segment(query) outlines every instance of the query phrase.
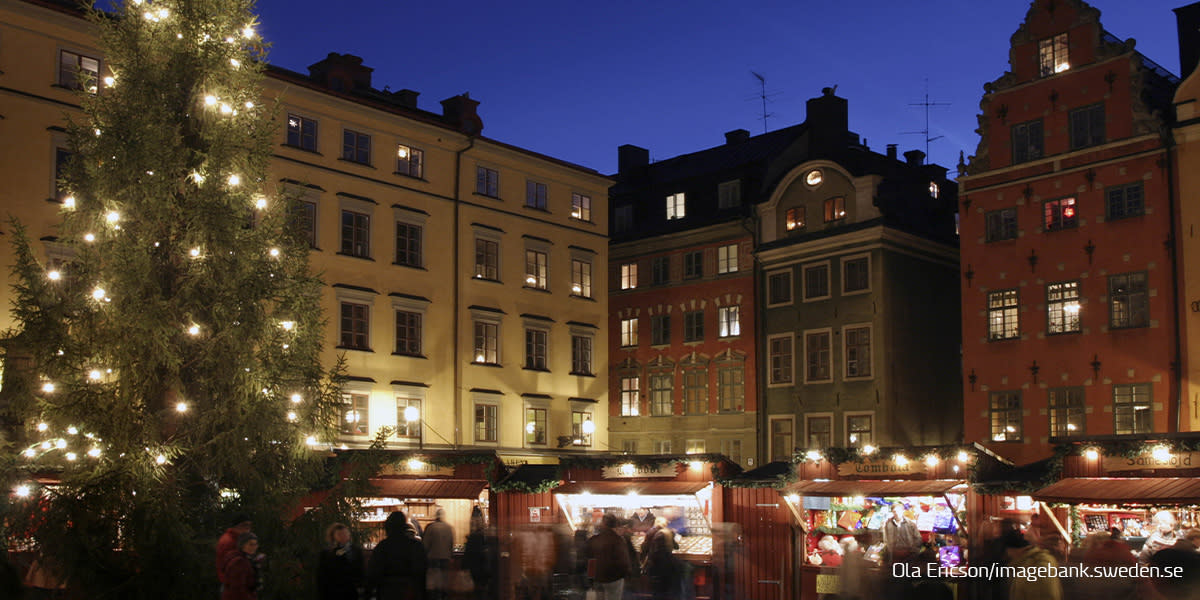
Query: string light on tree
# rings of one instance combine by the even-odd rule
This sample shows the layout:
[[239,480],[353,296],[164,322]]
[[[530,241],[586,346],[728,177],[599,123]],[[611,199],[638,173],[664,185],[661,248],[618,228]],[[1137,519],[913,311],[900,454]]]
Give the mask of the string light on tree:
[[72,195],[68,195],[70,196],[65,197],[63,201],[63,205],[65,209],[71,210],[76,207],[76,198]]
[[158,465],[162,465],[166,463],[167,459],[165,455],[161,454],[160,454],[155,457],[155,463]]
[[200,248],[196,247],[197,248],[192,248],[189,252],[189,256],[194,259],[201,257],[201,252]]
[[55,390],[55,385],[51,382],[44,382],[41,388],[44,393],[53,393]]
[[92,294],[92,298],[98,301],[103,300],[106,296],[106,291],[102,288],[98,287],[93,290]]
[[74,452],[67,452],[65,456],[66,460],[71,461],[75,461],[77,458],[77,454]]
[[264,210],[267,206],[267,201],[265,197],[260,195],[256,198],[255,205],[256,209],[260,210]]
[[92,447],[87,453],[90,457],[94,458],[98,458],[101,454],[100,448],[96,447]]
[[22,498],[27,498],[31,495],[32,491],[29,485],[22,484],[15,487],[14,489],[14,493],[17,497]]
[[90,233],[86,233],[84,236],[84,240],[87,242],[94,242],[95,238],[94,234]]
[[37,454],[35,449],[31,447],[26,449],[23,454],[27,457],[30,458],[34,458]]
[[69,426],[67,430],[69,435],[77,435],[78,431],[77,427],[73,426]]
[[57,270],[52,270],[47,273],[47,278],[53,281],[59,281],[61,278],[61,273]]
[[281,252],[279,248],[272,247],[269,251],[269,255],[273,258],[277,258],[280,256]]
[[204,102],[206,106],[213,106],[217,104],[218,98],[214,95],[209,94],[204,97]]
[[176,411],[180,413],[186,413],[189,408],[187,403],[181,401],[176,404]]
[[302,397],[300,394],[296,393],[292,394],[290,399],[293,404],[298,404],[302,402]]
[[93,381],[99,381],[102,376],[101,371],[93,369],[88,373],[88,378]]
[[200,333],[200,326],[193,324],[188,328],[187,332],[192,336],[198,336]]
[[287,416],[287,420],[290,422],[295,422],[298,418],[297,413],[293,411],[289,411],[286,416]]
[[54,443],[55,448],[60,449],[65,449],[67,445],[66,439],[58,438]]
[[231,174],[228,178],[228,184],[231,186],[237,186],[241,184],[241,179],[239,175],[235,174]]
[[37,426],[37,430],[40,432],[44,432],[48,430],[48,424],[44,422],[40,422]]
[[295,327],[295,322],[290,320],[280,321],[280,326],[286,331],[291,332]]
[[120,218],[120,214],[116,211],[111,211],[106,214],[106,221],[110,224],[115,224],[119,222]]

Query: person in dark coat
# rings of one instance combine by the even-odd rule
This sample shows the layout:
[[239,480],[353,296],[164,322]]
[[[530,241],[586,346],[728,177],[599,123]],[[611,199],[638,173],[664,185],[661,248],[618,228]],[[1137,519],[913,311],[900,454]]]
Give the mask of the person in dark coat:
[[257,600],[259,591],[261,587],[261,575],[260,564],[262,557],[258,552],[259,543],[256,534],[245,532],[238,536],[236,550],[228,552],[225,556],[221,571],[224,583],[222,595],[222,600]]
[[667,520],[663,517],[657,517],[654,526],[647,534],[643,543],[642,552],[645,572],[649,576],[654,600],[676,600],[679,596],[681,585],[681,568],[673,554],[678,547],[675,541],[675,533],[668,526]]
[[386,538],[375,547],[367,566],[367,582],[369,587],[375,590],[377,600],[423,600],[425,596],[425,578],[427,563],[424,548],[408,526],[407,519],[403,513],[398,511],[390,514],[384,524]]
[[360,588],[363,582],[364,572],[364,559],[362,551],[352,543],[350,529],[342,523],[333,523],[326,532],[326,548],[321,551],[317,573],[318,592],[320,600],[358,600]]
[[489,597],[488,591],[492,572],[489,555],[489,546],[486,531],[486,524],[481,510],[477,505],[472,511],[470,522],[470,531],[466,539],[464,550],[463,565],[470,573],[474,586],[474,598],[481,600]]
[[623,596],[624,581],[633,571],[626,548],[626,542],[617,531],[618,521],[614,514],[604,514],[597,534],[586,541],[585,553],[589,563],[594,562],[592,575],[594,579],[594,588],[598,594],[599,600],[622,600]]
[[237,550],[237,541],[240,535],[251,532],[252,522],[250,515],[244,513],[240,513],[231,518],[230,525],[220,537],[217,544],[215,554],[215,564],[219,582],[223,588],[224,582],[223,568],[226,555]]

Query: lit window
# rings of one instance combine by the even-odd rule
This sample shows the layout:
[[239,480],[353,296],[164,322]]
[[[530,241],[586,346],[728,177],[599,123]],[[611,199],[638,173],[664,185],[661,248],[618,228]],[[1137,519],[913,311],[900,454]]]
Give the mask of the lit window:
[[740,306],[719,307],[718,311],[718,324],[720,337],[732,337],[740,335]]
[[342,394],[343,409],[340,427],[340,432],[344,435],[367,435],[369,431],[369,394]]
[[1047,329],[1049,334],[1068,333],[1073,333],[1081,331],[1079,292],[1079,281],[1072,281],[1046,284]]
[[873,429],[873,415],[866,414],[864,415],[849,415],[846,420],[848,445],[851,447],[861,447],[874,444]]
[[418,178],[422,178],[424,162],[423,157],[423,150],[405,145],[398,145],[397,154],[397,173],[400,174]]
[[547,253],[541,251],[526,249],[525,286],[536,289],[543,290],[547,289],[548,281],[548,258]]
[[684,218],[686,209],[685,202],[685,196],[682,192],[667,196],[666,201],[666,219],[671,220],[680,219]]
[[997,340],[1014,339],[1019,337],[1019,316],[1018,289],[1008,289],[987,293],[988,308],[989,340]]
[[475,320],[474,325],[474,362],[481,364],[498,364],[498,324]]
[[1066,437],[1081,436],[1084,432],[1085,409],[1083,388],[1079,387],[1057,388],[1048,390],[1048,407],[1050,426],[1050,435],[1056,437]]
[[1043,204],[1044,224],[1045,231],[1056,231],[1064,229],[1075,228],[1078,224],[1075,198],[1065,198],[1057,200],[1048,201]]
[[786,213],[786,231],[794,231],[804,229],[806,225],[806,211],[804,206],[789,209]]
[[583,298],[592,298],[592,262],[578,259],[572,259],[572,285],[571,294]]
[[572,193],[572,200],[571,218],[591,222],[591,196],[576,193]]
[[990,397],[990,407],[991,441],[1020,441],[1022,437],[1022,420],[1021,393],[1016,391],[1006,391],[1004,392],[991,392]]
[[620,323],[621,347],[632,347],[638,344],[638,318],[632,318],[630,319],[622,319]]
[[627,263],[620,266],[620,284],[622,290],[633,289],[637,287],[638,269],[636,263]]
[[825,200],[824,205],[824,221],[827,223],[839,220],[845,218],[846,214],[845,207],[845,197],[836,197]]
[[845,329],[844,333],[845,351],[845,378],[869,377],[872,375],[871,344],[871,327],[854,327]]
[[805,179],[806,184],[814,187],[820,185],[823,181],[823,174],[821,170],[817,169],[813,169],[806,174]]
[[590,426],[586,424],[592,423],[592,413],[583,411],[572,411],[572,444],[579,446],[592,446],[592,433],[594,430],[594,424]]
[[312,119],[293,114],[288,114],[287,139],[287,145],[306,150],[315,152],[317,149],[317,121]]
[[651,416],[670,416],[673,412],[673,380],[674,378],[672,374],[654,374],[650,376]]
[[532,445],[545,445],[547,442],[547,416],[548,410],[544,408],[527,408],[526,411],[525,435],[526,443]]
[[1153,407],[1151,399],[1151,386],[1147,382],[1137,384],[1118,384],[1113,386],[1115,429],[1116,435],[1153,433]]
[[[418,398],[410,398],[398,395],[396,398],[397,420],[397,424],[395,433],[396,437],[417,438],[420,436],[421,419],[421,400]],[[410,407],[415,408],[419,419],[409,421],[406,416],[406,409]]]
[[1039,41],[1040,76],[1045,77],[1065,71],[1070,68],[1069,60],[1068,37],[1067,33],[1061,33],[1051,38],[1047,38]]
[[734,273],[738,271],[738,244],[730,244],[718,247],[718,274]]
[[929,187],[929,192],[931,196],[936,200],[939,196],[940,190],[937,183],[931,181]]
[[621,385],[621,416],[636,416],[640,415],[639,404],[640,393],[639,388],[639,377],[621,377],[620,381]]

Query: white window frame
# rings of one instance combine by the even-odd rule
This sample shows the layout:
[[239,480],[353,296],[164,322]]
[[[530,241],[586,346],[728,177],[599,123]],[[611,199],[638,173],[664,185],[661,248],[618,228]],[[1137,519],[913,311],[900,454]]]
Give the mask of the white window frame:
[[[571,338],[571,364],[570,375],[596,375],[596,349],[595,330],[589,328],[577,327],[572,326],[569,330]],[[575,370],[576,362],[576,338],[585,338],[589,340],[590,349],[587,364],[587,373]]]
[[[876,343],[876,338],[873,329],[873,324],[868,322],[866,323],[856,323],[844,325],[841,329],[841,348],[843,372],[843,381],[867,381],[875,379],[876,367],[875,355]],[[849,359],[847,336],[847,330],[852,329],[865,329],[869,331],[870,346],[869,349],[870,375],[858,376],[850,376],[848,363]]]
[[[626,417],[634,417],[641,416],[640,399],[640,393],[641,389],[640,385],[642,377],[639,373],[619,373],[617,378],[618,380],[619,408],[619,416]],[[632,380],[635,386],[629,389],[625,389],[625,380]],[[626,394],[633,393],[632,404],[626,403]]]
[[719,246],[717,249],[718,260],[717,261],[717,275],[735,273],[739,271],[738,258],[740,244],[734,243]]
[[810,422],[816,419],[823,418],[829,419],[830,428],[829,435],[829,447],[837,446],[836,425],[835,414],[832,412],[818,412],[814,413],[806,413],[804,416],[804,444],[797,446],[813,450],[825,450],[825,448],[814,448],[809,445],[809,428]]
[[571,258],[571,296],[579,298],[593,298],[594,292],[594,264],[590,256],[586,257],[575,253]]
[[[320,236],[322,229],[320,214],[321,206],[321,191],[292,183],[283,183],[282,192],[285,197],[295,198],[298,203],[305,204],[311,204],[313,208],[312,232],[310,242],[310,249],[320,250]],[[338,224],[339,238],[337,247],[339,252],[341,247],[340,232],[340,226],[341,212],[339,207],[338,218]]]
[[[795,300],[794,277],[794,269],[788,268],[769,272],[768,271],[766,280],[767,286],[766,294],[767,308],[773,308],[793,305]],[[786,275],[787,280],[788,298],[786,301],[775,303],[770,303],[771,297],[771,278],[781,274]]]
[[[344,348],[362,352],[370,352],[374,349],[372,330],[376,321],[374,317],[374,304],[377,294],[376,292],[338,287],[334,288],[337,310],[338,325],[337,330],[337,346],[341,347],[342,336],[341,309],[343,302],[367,306],[367,313],[366,348]],[[391,321],[394,327],[394,316]]]
[[[393,383],[393,397],[396,402],[396,433],[393,437],[403,440],[409,440],[419,443],[424,441],[424,431],[427,415],[427,404],[426,400],[427,388],[420,386],[406,385]],[[419,402],[419,418],[416,423],[418,430],[417,435],[403,436],[399,435],[402,417],[400,406],[400,400]]]
[[[596,430],[589,434],[583,431],[583,423],[590,422],[595,426],[595,415],[592,406],[581,403],[572,402],[570,408],[570,431],[572,439],[571,446],[589,448],[594,446],[596,442]],[[585,419],[581,423],[577,438],[576,435],[574,418],[576,414],[581,414],[585,415]],[[580,440],[577,444],[576,440]]]
[[[803,361],[804,369],[804,376],[803,380],[805,384],[822,384],[833,383],[835,376],[835,369],[836,363],[834,355],[835,346],[832,342],[832,328],[825,328],[805,330],[802,333],[804,353]],[[829,339],[828,351],[830,355],[828,360],[829,370],[828,378],[824,379],[810,379],[808,370],[809,344],[809,336],[816,334],[825,334]]]
[[[504,232],[491,228],[474,225],[472,227],[475,241],[472,244],[471,250],[472,254],[472,269],[476,273],[471,277],[482,281],[503,282],[503,269],[504,265],[503,250],[504,245],[503,238]],[[479,273],[475,255],[479,240],[494,243],[496,246],[496,279],[488,278]]]
[[[418,355],[401,354],[401,356],[424,356],[425,347],[426,319],[427,310],[430,304],[429,300],[415,298],[396,296],[391,296],[393,317],[393,335],[395,335],[395,312],[404,312],[415,313],[419,315],[421,322],[420,339],[419,343],[421,347]],[[396,345],[394,342],[393,347],[393,354],[395,354]]]
[[[375,210],[378,204],[369,200],[351,197],[344,195],[338,195],[339,210],[337,223],[339,235],[337,248],[339,255],[361,258],[374,259],[373,247],[376,237],[373,230],[376,223]],[[365,254],[343,252],[344,245],[342,221],[344,213],[348,212],[359,214],[367,216],[366,241]]]
[[679,192],[666,196],[666,218],[668,221],[681,219],[686,216],[686,196],[684,192]]
[[[87,58],[96,61],[97,67],[94,79],[91,83],[98,89],[94,90],[85,90],[91,94],[95,94],[103,83],[105,68],[105,60],[100,57],[102,53],[96,50],[85,50],[74,47],[59,46],[55,54],[55,85],[70,90],[84,90],[83,82],[77,72],[76,81],[80,87],[75,87],[62,80],[62,56],[64,52],[74,55],[79,59]],[[82,60],[77,60],[77,66]]]
[[[474,309],[470,309],[471,323],[471,338],[472,350],[470,358],[471,364],[499,366],[503,364],[504,357],[503,348],[503,334],[502,313]],[[477,360],[478,355],[475,352],[475,327],[476,323],[481,323],[494,325],[496,330],[496,360],[492,363],[485,360],[481,362]]]
[[[550,448],[554,446],[553,440],[555,439],[552,433],[552,425],[554,413],[552,409],[550,401],[546,399],[525,397],[523,399],[521,424],[521,430],[520,432],[523,448]],[[528,424],[528,410],[544,410],[546,415],[545,428],[545,443],[541,444],[534,443],[529,441],[527,428]]]
[[572,206],[570,218],[584,222],[591,223],[592,206],[591,195],[578,192],[572,192]]
[[639,317],[633,317],[629,318],[621,318],[619,324],[621,348],[630,348],[638,346],[639,323],[638,325]]
[[[872,258],[869,252],[860,254],[848,255],[840,257],[841,275],[841,295],[848,296],[870,293],[873,287],[872,276]],[[846,288],[847,281],[846,272],[847,266],[849,261],[857,260],[866,258],[867,280],[867,284],[865,289],[849,291]]]
[[[801,267],[801,287],[800,291],[802,298],[802,302],[806,303],[826,300],[832,298],[833,285],[832,284],[832,269],[830,260],[825,260],[806,264]],[[807,275],[809,271],[817,269],[822,267],[826,268],[827,278],[827,293],[823,296],[809,297],[807,294]]]
[[767,439],[767,458],[772,459],[776,456],[774,445],[775,444],[773,423],[779,421],[787,421],[791,423],[792,427],[791,426],[793,444],[793,448],[787,449],[787,455],[790,457],[794,451],[797,433],[795,426],[795,415],[785,415],[781,416],[775,415],[768,416]]
[[[471,418],[472,438],[475,444],[485,446],[494,447],[498,447],[503,437],[503,418],[501,401],[503,397],[502,395],[479,392],[474,392],[473,397]],[[487,441],[481,440],[477,437],[477,433],[474,408],[481,405],[485,405],[494,407],[496,416],[495,441]]]
[[735,338],[741,336],[740,325],[740,305],[718,306],[718,338]]
[[[408,143],[401,142],[397,142],[396,147],[396,169],[394,173],[418,179],[424,179],[425,161],[425,155],[424,150]],[[402,148],[407,150],[409,154],[407,159],[401,158],[400,153]],[[412,171],[414,161],[413,156],[416,156],[417,173],[413,175]],[[408,166],[407,172],[400,169],[402,163]]]
[[652,439],[653,447],[653,454],[660,455],[667,455],[672,454],[672,439]]
[[338,416],[338,434],[340,438],[345,438],[359,440],[367,439],[372,433],[371,424],[372,385],[371,382],[350,380],[343,383],[342,387],[339,392],[342,400],[342,406],[346,405],[346,397],[352,395],[365,395],[367,399],[366,402],[366,415],[367,425],[365,434],[349,433],[342,432],[342,421],[345,417],[345,413],[346,409],[339,407]]
[[879,446],[878,425],[878,421],[875,415],[875,411],[848,411],[843,414],[843,438],[845,441],[845,447],[861,447],[865,444],[861,442],[850,442],[851,432],[849,428],[849,422],[852,417],[868,416],[871,417],[871,431],[872,439],[869,443],[877,447]]
[[402,223],[420,228],[420,234],[418,264],[413,265],[400,263],[395,260],[400,252],[398,235],[393,234],[393,264],[405,267],[423,269],[426,264],[426,252],[427,248],[425,243],[428,215],[418,211],[394,205],[393,210],[394,221],[397,225]]
[[638,262],[621,263],[619,269],[620,289],[625,290],[636,289],[638,286]]
[[[766,348],[768,360],[767,367],[768,388],[791,387],[797,382],[796,371],[796,335],[792,332],[768,335]],[[788,339],[790,344],[789,356],[790,370],[790,378],[786,381],[775,381],[773,377],[773,360],[775,355],[771,352],[772,342],[777,339]]]
[[694,454],[704,454],[707,452],[705,439],[687,439],[685,442],[685,454],[691,455]]

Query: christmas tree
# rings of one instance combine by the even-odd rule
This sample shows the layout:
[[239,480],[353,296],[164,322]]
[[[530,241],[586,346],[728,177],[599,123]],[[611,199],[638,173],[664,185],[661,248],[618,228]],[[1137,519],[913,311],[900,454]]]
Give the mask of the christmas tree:
[[240,0],[129,0],[111,13],[93,13],[110,73],[84,84],[81,100],[85,115],[69,125],[73,155],[67,166],[60,233],[61,261],[41,261],[17,223],[14,314],[20,327],[8,336],[1,406],[7,424],[0,468],[12,492],[0,518],[12,543],[36,549],[69,585],[94,597],[211,599],[216,592],[214,543],[233,513],[249,513],[273,565],[269,583],[298,583],[295,548],[319,543],[289,520],[299,513],[298,501],[326,474],[328,442],[336,436],[339,367],[324,371],[320,359],[323,322],[319,307],[321,282],[309,272],[307,243],[292,232],[289,200],[265,195],[270,148],[279,128],[271,103],[260,97],[264,46],[255,29],[251,2]]

